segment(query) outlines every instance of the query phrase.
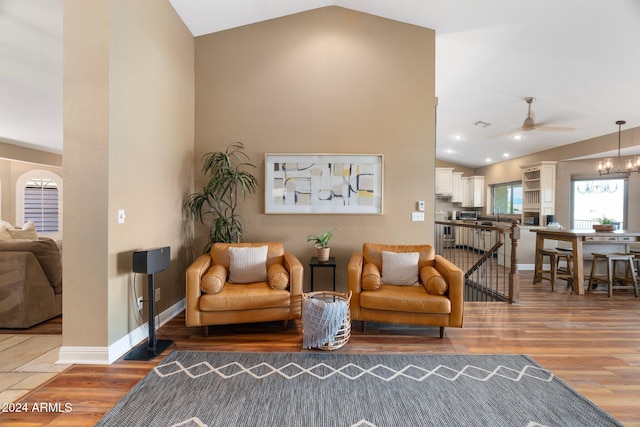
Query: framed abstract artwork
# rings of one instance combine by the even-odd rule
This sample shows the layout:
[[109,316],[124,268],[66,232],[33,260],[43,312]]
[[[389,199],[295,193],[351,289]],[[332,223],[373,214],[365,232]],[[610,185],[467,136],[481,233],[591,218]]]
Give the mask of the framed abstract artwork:
[[266,153],[265,158],[265,214],[383,214],[383,156],[378,154],[274,154]]

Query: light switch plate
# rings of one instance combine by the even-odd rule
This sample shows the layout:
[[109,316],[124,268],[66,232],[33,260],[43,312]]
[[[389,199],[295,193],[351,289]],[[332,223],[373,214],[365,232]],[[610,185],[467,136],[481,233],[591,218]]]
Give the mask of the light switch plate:
[[412,221],[425,221],[424,212],[412,212]]
[[125,210],[123,209],[119,209],[118,212],[118,223],[121,224],[125,223],[125,217],[126,219]]

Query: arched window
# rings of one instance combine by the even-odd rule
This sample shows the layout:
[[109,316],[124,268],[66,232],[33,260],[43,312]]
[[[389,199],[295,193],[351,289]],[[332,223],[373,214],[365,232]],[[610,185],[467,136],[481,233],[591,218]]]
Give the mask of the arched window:
[[62,181],[60,177],[53,172],[41,170],[35,170],[23,174],[18,180],[16,186],[16,221],[18,225],[31,221],[35,222],[38,233],[57,233],[62,231]]

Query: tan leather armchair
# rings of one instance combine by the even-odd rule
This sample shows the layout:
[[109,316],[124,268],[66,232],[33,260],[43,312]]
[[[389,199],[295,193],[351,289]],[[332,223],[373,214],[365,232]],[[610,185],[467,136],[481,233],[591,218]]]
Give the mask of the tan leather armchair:
[[[282,320],[285,329],[288,320],[301,318],[301,307],[303,280],[303,267],[299,260],[290,252],[285,252],[282,244],[277,242],[265,243],[241,243],[237,244],[217,243],[213,245],[210,253],[198,257],[186,272],[186,326],[205,326],[205,336],[208,335],[208,325],[216,325],[260,322]],[[231,259],[230,248],[258,248],[268,246],[266,261],[267,276],[265,280],[248,283],[233,283],[230,279]]]
[[[464,276],[462,270],[443,257],[435,254],[434,248],[430,245],[392,245],[365,243],[362,252],[353,254],[348,265],[348,288],[352,291],[351,306],[351,319],[361,321],[364,331],[366,321],[413,324],[440,327],[440,337],[444,338],[444,327],[462,327],[464,303]],[[399,286],[389,283],[383,283],[382,277],[383,267],[383,251],[395,253],[419,252],[418,265],[418,283],[414,286]]]

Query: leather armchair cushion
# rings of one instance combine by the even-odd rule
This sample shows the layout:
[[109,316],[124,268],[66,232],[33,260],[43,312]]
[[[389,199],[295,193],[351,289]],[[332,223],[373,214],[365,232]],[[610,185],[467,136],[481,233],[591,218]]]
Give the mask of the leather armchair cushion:
[[201,290],[205,293],[215,294],[220,292],[223,288],[226,281],[227,276],[227,272],[223,265],[212,265],[208,272],[204,275],[201,281]]
[[289,274],[286,269],[282,265],[278,264],[274,264],[269,267],[268,272],[268,281],[270,286],[274,289],[279,290],[283,290],[288,288],[289,284]]
[[373,263],[369,263],[364,265],[362,275],[362,289],[366,291],[376,291],[381,289],[382,282],[381,281],[381,274],[377,266]]
[[411,286],[384,286],[379,292],[362,292],[360,296],[360,305],[363,309],[367,309],[413,313],[423,313],[446,314],[450,313],[452,308],[450,300],[445,296],[437,296],[428,294],[423,286],[409,287]]
[[199,309],[202,311],[232,311],[258,309],[273,307],[289,307],[291,302],[290,292],[283,290],[273,290],[267,282],[259,282],[261,283],[241,284],[226,283],[222,291],[216,294],[204,294],[199,299]]
[[420,273],[420,277],[423,285],[427,292],[432,295],[437,295],[441,296],[446,294],[448,290],[448,284],[440,272],[435,268],[430,266],[426,266],[421,269]]

